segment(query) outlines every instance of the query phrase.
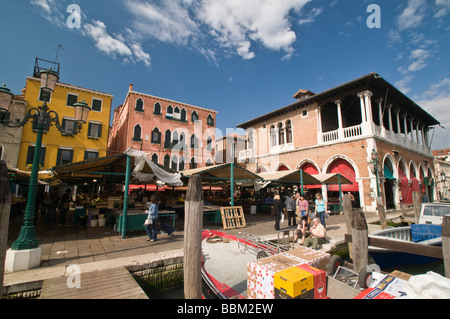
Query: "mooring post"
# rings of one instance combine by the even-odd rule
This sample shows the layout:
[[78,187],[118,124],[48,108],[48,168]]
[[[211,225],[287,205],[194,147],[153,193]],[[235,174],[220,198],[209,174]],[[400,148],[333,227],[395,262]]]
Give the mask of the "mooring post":
[[0,301],[3,296],[3,288],[5,265],[5,258],[7,247],[8,233],[9,227],[10,211],[11,197],[8,176],[8,170],[5,162],[0,160],[0,185],[3,185],[0,188]]
[[194,175],[189,178],[189,182],[186,196],[185,205],[184,241],[184,293],[185,299],[202,299],[201,265],[202,249],[202,233],[203,211],[203,195],[201,177],[197,175]]
[[[346,194],[343,197],[343,212],[345,220],[346,226],[346,231],[348,234],[352,234],[352,228],[353,210],[352,203],[350,195]],[[351,260],[353,255],[352,250],[352,244],[350,241],[348,244],[349,253]]]
[[450,279],[450,216],[444,216],[442,226],[442,249],[443,257],[445,272],[445,276]]
[[380,223],[381,227],[383,230],[387,228],[387,224],[386,217],[385,208],[381,197],[377,197],[376,199],[377,209],[379,215]]
[[418,224],[419,222],[420,213],[421,207],[421,197],[419,192],[417,191],[412,191],[412,197],[414,208],[415,223]]
[[366,220],[363,211],[359,211],[354,213],[352,223],[353,264],[353,269],[359,273],[362,269],[367,267],[368,263],[368,228]]

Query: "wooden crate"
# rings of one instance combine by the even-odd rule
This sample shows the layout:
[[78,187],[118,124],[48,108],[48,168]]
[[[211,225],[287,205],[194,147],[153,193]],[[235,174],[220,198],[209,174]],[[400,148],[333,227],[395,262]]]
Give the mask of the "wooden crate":
[[244,228],[246,227],[246,223],[242,206],[237,206],[239,207],[221,207],[220,209],[223,223],[223,227],[225,230],[230,229],[240,228]]

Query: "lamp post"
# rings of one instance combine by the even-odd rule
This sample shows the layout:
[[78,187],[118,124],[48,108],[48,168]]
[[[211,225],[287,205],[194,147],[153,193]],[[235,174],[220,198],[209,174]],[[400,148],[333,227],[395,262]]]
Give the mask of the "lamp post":
[[[10,252],[33,250],[40,248],[36,236],[34,223],[35,211],[36,193],[38,182],[38,177],[42,143],[44,129],[53,123],[59,131],[67,135],[68,132],[61,126],[57,113],[49,109],[47,105],[59,79],[59,74],[51,69],[40,71],[41,85],[41,96],[44,101],[43,105],[37,108],[31,108],[26,114],[23,120],[17,123],[8,120],[0,121],[0,125],[13,128],[22,127],[31,119],[37,122],[37,134],[32,168],[29,186],[27,204],[24,219],[24,223],[21,229],[17,240],[12,244]],[[75,135],[79,133],[86,122],[90,108],[84,101],[74,105],[75,111],[75,118],[78,125],[76,130],[72,131],[69,135]],[[8,112],[12,100],[14,96],[9,89],[4,86],[0,89],[0,112]],[[40,251],[38,252],[39,260],[32,262],[28,261],[28,266],[23,267],[19,266],[17,270],[23,270],[33,268],[40,265]]]

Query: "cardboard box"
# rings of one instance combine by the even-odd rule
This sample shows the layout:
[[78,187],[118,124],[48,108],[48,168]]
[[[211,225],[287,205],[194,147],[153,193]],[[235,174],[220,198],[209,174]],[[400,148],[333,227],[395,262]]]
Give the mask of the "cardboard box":
[[299,268],[309,272],[313,275],[314,281],[314,299],[326,299],[327,297],[327,276],[325,271],[318,269],[307,264],[297,265],[298,269]]
[[298,259],[278,254],[270,257],[254,261],[248,263],[247,272],[247,298],[256,299],[275,299],[274,282],[274,278],[276,273],[283,270],[296,266],[302,263]]
[[391,275],[387,275],[385,276],[381,276],[379,280],[375,281],[369,288],[365,290],[354,299],[392,299],[400,297],[407,295],[403,289],[403,285],[406,281]]
[[291,268],[277,272],[274,279],[275,299],[314,299],[314,277],[312,273],[297,267],[293,267]]
[[316,268],[322,270],[326,272],[331,256],[331,255],[325,252],[321,251],[314,250],[310,248],[304,247],[299,247],[299,248],[282,253],[282,255],[286,256],[290,258],[296,259],[300,261],[300,264],[307,264]]

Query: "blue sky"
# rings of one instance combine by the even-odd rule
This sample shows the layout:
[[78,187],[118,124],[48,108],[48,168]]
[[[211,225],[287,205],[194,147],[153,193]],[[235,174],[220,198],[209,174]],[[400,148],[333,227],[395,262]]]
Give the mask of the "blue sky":
[[[226,130],[255,117],[295,102],[292,96],[301,88],[318,93],[375,71],[401,90],[442,123],[448,129],[437,128],[433,141],[433,149],[450,148],[450,0],[172,0],[168,1],[120,0],[3,0],[0,15],[0,26],[2,31],[2,47],[0,51],[0,82],[5,83],[17,95],[25,85],[25,77],[32,74],[35,56],[54,61],[58,45],[62,45],[58,60],[61,64],[61,81],[114,94],[113,108],[123,103],[130,83],[134,83],[134,90],[219,111],[217,126],[225,135]],[[374,11],[367,12],[370,4],[376,4],[380,8],[381,28],[368,28],[367,21]],[[67,10],[70,4],[77,4],[80,10],[80,28],[71,28],[67,21],[72,16]]]

